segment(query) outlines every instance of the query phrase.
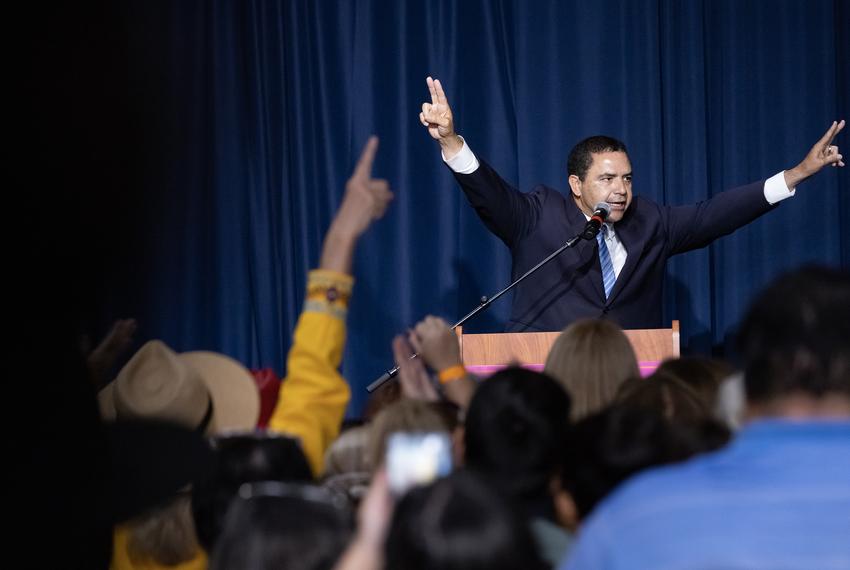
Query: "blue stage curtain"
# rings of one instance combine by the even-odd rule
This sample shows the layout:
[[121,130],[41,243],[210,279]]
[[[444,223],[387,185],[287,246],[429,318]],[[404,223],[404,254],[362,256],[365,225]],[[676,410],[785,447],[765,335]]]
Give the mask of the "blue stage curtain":
[[[372,132],[382,139],[374,174],[389,180],[397,197],[384,218],[362,240],[355,260],[356,280],[343,371],[353,388],[352,416],[359,413],[366,399],[365,386],[393,364],[389,341],[430,312],[453,321],[510,280],[510,252],[477,220],[418,119],[427,74],[443,80],[460,131],[475,152],[524,191],[541,182],[567,191],[566,155],[575,142],[594,133],[622,138],[630,149],[636,192],[666,204],[690,203],[796,165],[834,119],[850,118],[850,9],[846,0],[658,0],[654,1],[508,0],[192,1],[167,3],[129,2],[123,14],[129,55],[126,72],[137,130],[142,133],[133,192],[139,192],[134,257],[114,280],[105,313],[136,315],[144,338],[160,337],[178,350],[209,349],[224,352],[253,367],[271,366],[283,375],[291,334],[302,305],[307,270],[317,265],[322,239],[362,145]],[[810,261],[850,268],[850,170],[826,169],[777,210],[706,249],[674,258],[669,265],[664,318],[681,320],[684,351],[723,351],[753,293],[782,271]],[[511,300],[505,299],[467,327],[476,331],[501,331]],[[850,127],[836,141],[850,157]]]

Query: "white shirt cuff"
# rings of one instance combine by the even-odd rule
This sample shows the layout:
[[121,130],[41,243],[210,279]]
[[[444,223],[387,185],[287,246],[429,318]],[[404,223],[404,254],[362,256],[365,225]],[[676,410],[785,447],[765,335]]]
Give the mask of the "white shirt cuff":
[[764,195],[769,204],[774,204],[791,197],[795,194],[796,188],[789,189],[786,185],[784,174],[784,170],[766,180],[764,187]]
[[458,135],[463,143],[461,150],[454,156],[450,159],[446,160],[445,155],[441,152],[442,157],[444,161],[452,171],[462,174],[470,174],[477,170],[479,166],[479,162],[474,154],[465,142],[464,138]]

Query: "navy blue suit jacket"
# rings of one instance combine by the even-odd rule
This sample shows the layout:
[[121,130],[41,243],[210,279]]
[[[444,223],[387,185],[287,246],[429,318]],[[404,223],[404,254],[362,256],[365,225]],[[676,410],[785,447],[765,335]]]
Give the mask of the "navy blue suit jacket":
[[[636,195],[624,216],[614,227],[627,252],[627,259],[617,279],[609,298],[605,299],[596,240],[581,241],[527,279],[515,289],[508,331],[558,331],[579,318],[592,317],[612,319],[626,329],[645,328],[661,328],[661,293],[667,259],[674,255],[705,246],[717,238],[730,233],[773,208],[764,197],[764,180],[723,192],[705,201],[691,205],[674,207],[661,205]],[[480,160],[480,167],[472,174],[455,174],[467,198],[487,227],[510,248],[513,260],[512,273],[515,279],[585,228],[586,218],[571,198],[541,184],[528,193],[520,192],[502,179],[489,165]]]

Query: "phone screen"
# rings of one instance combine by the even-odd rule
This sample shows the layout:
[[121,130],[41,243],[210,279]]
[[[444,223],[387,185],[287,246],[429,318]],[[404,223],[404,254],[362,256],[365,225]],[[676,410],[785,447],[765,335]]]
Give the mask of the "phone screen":
[[439,432],[399,432],[390,435],[387,446],[386,467],[389,486],[392,493],[398,497],[414,486],[425,485],[450,473],[452,466],[451,442],[448,434]]

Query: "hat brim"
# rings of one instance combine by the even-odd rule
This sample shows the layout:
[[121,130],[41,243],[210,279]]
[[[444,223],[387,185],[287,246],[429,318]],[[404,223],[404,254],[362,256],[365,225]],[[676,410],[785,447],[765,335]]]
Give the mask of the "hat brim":
[[207,433],[215,433],[233,430],[249,430],[255,428],[260,414],[260,396],[254,379],[250,372],[237,361],[221,354],[207,351],[195,351],[178,354],[179,358],[196,370],[207,387],[213,402],[213,417]]
[[[249,430],[255,428],[260,415],[260,397],[254,378],[248,370],[235,360],[215,352],[203,351],[193,351],[176,355],[185,363],[195,369],[209,391],[213,404],[213,417],[206,431],[212,433],[233,430]],[[100,390],[97,396],[101,417],[106,421],[117,420],[117,414],[114,401],[114,381]]]
[[102,420],[107,421],[115,421],[117,418],[117,413],[114,398],[114,391],[115,381],[113,380],[101,389],[97,394],[98,406]]

